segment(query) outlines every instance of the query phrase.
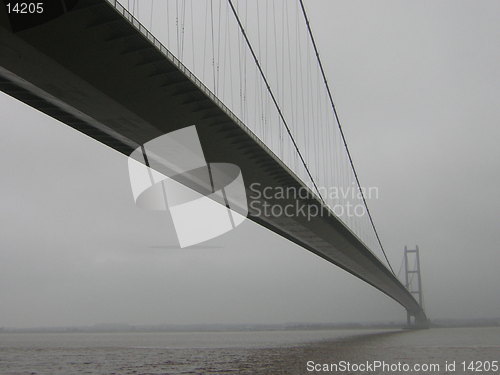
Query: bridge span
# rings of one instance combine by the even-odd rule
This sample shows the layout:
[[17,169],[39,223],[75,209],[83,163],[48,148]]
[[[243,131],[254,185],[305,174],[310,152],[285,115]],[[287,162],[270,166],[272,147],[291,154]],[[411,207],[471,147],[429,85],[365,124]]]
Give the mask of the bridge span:
[[[4,6],[0,8],[0,90],[128,156],[137,147],[159,136],[192,124],[196,124],[206,159],[210,161],[233,163],[241,168],[247,192],[250,219],[325,259],[370,284],[398,302],[422,325],[427,321],[425,313],[412,295],[390,271],[350,229],[334,215],[279,217],[264,216],[251,209],[253,196],[250,192],[251,185],[260,187],[306,189],[310,192],[307,198],[300,198],[305,204],[323,211],[330,210],[268,147],[143,26],[113,0],[66,0],[64,9],[50,19],[34,19],[26,25],[17,25],[8,15]],[[269,204],[286,206],[295,202],[291,198],[269,200]]]

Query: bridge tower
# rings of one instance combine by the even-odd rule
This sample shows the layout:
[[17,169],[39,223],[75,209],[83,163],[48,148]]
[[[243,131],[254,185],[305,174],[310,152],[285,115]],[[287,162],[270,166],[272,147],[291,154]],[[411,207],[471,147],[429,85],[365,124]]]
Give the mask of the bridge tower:
[[[409,249],[405,245],[404,252],[405,278],[405,286],[409,292],[415,296],[421,307],[423,307],[422,283],[421,276],[421,269],[420,264],[419,249],[418,244],[415,249]],[[412,323],[412,315],[407,311],[407,323],[408,327],[419,326],[423,324],[427,324],[427,322],[421,322],[415,317]],[[413,265],[410,270],[410,260],[413,259]],[[417,278],[417,283],[412,282],[415,277]]]

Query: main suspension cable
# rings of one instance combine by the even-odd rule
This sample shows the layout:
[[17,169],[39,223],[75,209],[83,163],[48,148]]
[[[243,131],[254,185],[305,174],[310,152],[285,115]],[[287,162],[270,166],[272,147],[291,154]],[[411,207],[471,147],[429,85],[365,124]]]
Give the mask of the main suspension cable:
[[319,54],[317,46],[311,29],[309,20],[302,0],[299,0],[308,31],[315,53],[322,76],[328,95],[330,102],[338,127],[354,176],[364,204],[372,227],[374,231],[376,238],[391,271],[394,276],[396,275],[389,261],[377,230],[372,216],[367,204],[366,199],[357,174],[351,154],[349,150],[339,117],[334,103],[333,98]]
[[318,188],[304,159],[293,136],[287,123],[283,115],[280,107],[272,91],[265,75],[263,71],[260,63],[253,49],[238,15],[233,5],[232,0],[227,0],[231,8],[239,27],[242,34],[251,53],[259,71],[273,102],[284,125],[290,138],[297,153],[301,161],[304,166],[309,177],[321,201],[325,203]]

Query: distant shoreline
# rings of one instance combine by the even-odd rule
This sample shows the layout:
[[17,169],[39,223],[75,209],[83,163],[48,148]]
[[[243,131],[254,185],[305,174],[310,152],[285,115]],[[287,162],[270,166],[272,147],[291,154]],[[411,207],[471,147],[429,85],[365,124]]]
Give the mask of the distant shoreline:
[[[326,330],[353,330],[376,329],[401,329],[405,328],[405,323],[401,322],[387,322],[385,323],[299,323],[277,324],[193,324],[177,325],[173,324],[159,325],[140,325],[118,324],[97,324],[90,326],[81,326],[41,327],[17,328],[0,327],[0,333],[98,333],[157,332],[230,332],[275,331]],[[483,327],[500,327],[500,318],[493,318],[491,319],[451,320],[440,320],[432,321],[431,328]]]

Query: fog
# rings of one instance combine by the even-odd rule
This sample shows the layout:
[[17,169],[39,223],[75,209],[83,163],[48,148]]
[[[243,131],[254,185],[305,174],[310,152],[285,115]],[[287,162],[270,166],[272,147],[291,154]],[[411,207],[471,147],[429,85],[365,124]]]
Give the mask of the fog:
[[[138,209],[131,196],[126,157],[8,96],[0,94],[0,171],[0,327],[92,325],[98,323],[161,324],[402,321],[406,316],[402,307],[380,292],[302,248],[247,220],[235,230],[193,248],[179,249],[169,214]],[[499,217],[500,117],[500,50],[499,3],[495,1],[379,2],[318,0],[305,2],[362,185],[379,188],[379,198],[369,203],[390,260],[397,272],[405,246],[420,246],[423,277],[424,308],[431,319],[500,317],[500,248]]]

